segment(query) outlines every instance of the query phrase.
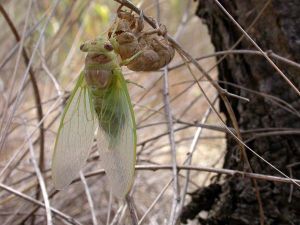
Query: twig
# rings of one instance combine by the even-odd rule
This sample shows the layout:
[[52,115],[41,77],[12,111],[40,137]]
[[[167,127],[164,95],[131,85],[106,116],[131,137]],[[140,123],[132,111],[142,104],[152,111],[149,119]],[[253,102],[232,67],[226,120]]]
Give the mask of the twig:
[[222,93],[228,96],[239,99],[240,100],[247,102],[249,102],[251,101],[247,98],[228,92],[226,89],[222,89]]
[[[265,54],[269,55],[270,57],[275,59],[286,64],[294,67],[300,69],[300,64],[296,62],[279,55],[275,53],[270,50],[264,51],[264,53],[260,53],[262,52],[256,50],[242,49],[231,49],[229,50],[219,51],[209,54],[194,58],[198,61],[209,58],[219,56],[223,56],[239,54],[252,55],[262,56]],[[171,66],[168,67],[169,71],[179,68],[185,65],[185,63],[183,62],[175,65]],[[188,63],[191,63],[189,60]]]
[[[187,87],[181,92],[175,96],[170,99],[170,103],[171,103],[177,99],[190,89],[194,84],[191,84],[191,85]],[[145,118],[141,119],[140,122],[141,123],[147,120],[158,112],[162,109],[164,108],[164,103],[163,105],[159,107],[159,108],[154,111],[155,112],[149,115]]]
[[29,140],[28,142],[30,155],[31,155],[31,160],[38,179],[38,181],[42,194],[44,201],[45,208],[47,221],[47,225],[51,225],[53,224],[52,220],[52,216],[51,214],[49,197],[48,196],[45,182],[40,169],[36,160],[36,157],[34,151],[33,144],[31,138],[29,138],[29,135],[28,130],[26,126],[26,121],[24,121],[26,136]]
[[[18,191],[2,183],[0,183],[0,188],[1,188],[21,198],[39,206],[45,208],[45,204],[33,198]],[[80,222],[69,216],[56,209],[52,207],[50,207],[50,210],[55,214],[68,222],[72,224],[81,225],[82,225]]]
[[171,152],[173,169],[172,171],[173,173],[173,196],[172,207],[168,224],[171,225],[175,224],[176,211],[180,195],[179,196],[178,175],[177,167],[176,152],[176,148],[175,141],[173,124],[172,115],[169,99],[168,74],[167,68],[165,66],[164,75],[164,94],[163,92],[164,97],[164,101],[166,117],[168,124],[169,140],[171,148]]
[[[15,224],[25,224],[25,223],[31,216],[31,215],[35,214],[36,216],[36,212],[39,210],[40,206],[38,205],[36,205],[26,216],[18,220],[19,221]],[[55,192],[50,193],[48,197],[50,199],[58,193],[58,191],[53,191]],[[24,190],[21,191],[24,192]]]
[[[184,163],[186,165],[191,165],[192,161],[192,158],[193,154],[195,151],[199,138],[201,135],[203,130],[202,127],[198,127],[195,134],[191,145],[188,153],[187,154],[188,157],[187,158]],[[185,202],[185,199],[188,187],[190,175],[190,170],[187,170],[186,173],[184,185],[181,196],[181,200],[177,214],[177,219],[178,219],[180,215]],[[205,113],[201,121],[203,124],[206,122],[212,110],[213,109],[209,108],[208,109]],[[214,105],[215,103],[218,98],[218,96],[215,96],[213,102]]]
[[111,223],[111,225],[117,225],[119,224],[119,220],[125,212],[127,208],[127,204],[123,204],[118,210],[113,219]]
[[141,225],[144,220],[149,213],[152,209],[162,196],[170,185],[172,183],[173,179],[174,178],[170,179],[168,183],[167,183],[159,194],[151,204],[140,220],[138,223],[138,225]]
[[156,4],[155,2],[156,6],[156,19],[158,23],[159,24],[161,20],[161,13],[159,0],[156,0]]
[[[267,99],[268,100],[269,100],[277,106],[297,116],[298,117],[300,117],[300,113],[289,103],[282,99],[273,95],[272,95],[251,89],[245,87],[231,82],[226,81],[218,80],[218,83],[225,84],[229,86],[243,90],[244,90],[247,92],[252,93],[259,96]],[[180,82],[173,84],[173,86],[182,84],[187,83],[195,84],[196,83],[194,79],[193,80]],[[199,82],[207,82],[209,81],[205,80],[198,79]]]
[[132,197],[128,194],[127,194],[125,198],[129,211],[131,219],[132,225],[138,225],[138,219],[134,205]]
[[[209,172],[213,173],[230,175],[231,176],[246,177],[269,181],[284,183],[294,184],[295,185],[300,186],[300,180],[296,179],[267,175],[255,173],[250,173],[236,170],[224,169],[219,169],[210,167],[200,166],[195,165],[193,166],[177,165],[177,169],[180,170],[193,170],[205,172]],[[135,169],[140,171],[145,170],[151,170],[155,171],[160,170],[168,170],[172,169],[172,165],[137,165],[136,164]],[[87,178],[100,175],[104,175],[105,171],[102,169],[96,171],[85,174],[86,179]],[[81,180],[78,178],[73,181],[73,182],[77,182]]]
[[109,225],[111,213],[112,207],[112,200],[113,196],[112,195],[112,191],[110,191],[109,194],[109,200],[107,210],[108,211],[107,214],[106,225]]
[[89,188],[85,178],[83,174],[82,169],[79,174],[80,176],[80,178],[83,184],[87,198],[89,206],[90,206],[91,213],[93,224],[93,225],[97,225],[98,224],[97,220],[94,206],[91,194],[89,190]]

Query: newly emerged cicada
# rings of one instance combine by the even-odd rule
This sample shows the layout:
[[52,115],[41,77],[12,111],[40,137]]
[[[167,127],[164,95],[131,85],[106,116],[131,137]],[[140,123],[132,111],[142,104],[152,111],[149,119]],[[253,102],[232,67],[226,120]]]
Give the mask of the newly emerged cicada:
[[164,36],[167,31],[165,25],[160,25],[158,29],[148,31],[144,31],[144,22],[142,16],[134,16],[134,14],[126,11],[122,11],[120,6],[118,10],[117,15],[118,17],[115,22],[110,29],[108,35],[109,35],[109,39],[113,45],[116,52],[120,55],[123,60],[125,60],[131,57],[137,53],[141,52],[140,56],[131,61],[127,66],[130,70],[137,71],[154,71],[159,69],[167,65],[171,61],[175,54],[175,50]]
[[78,176],[88,157],[94,139],[94,135],[97,131],[96,137],[99,151],[100,159],[110,182],[112,191],[115,196],[122,198],[128,193],[133,182],[134,174],[136,143],[136,128],[134,115],[125,79],[124,79],[117,56],[110,42],[106,39],[101,37],[94,40],[83,43],[80,48],[83,52],[87,52],[84,71],[80,74],[78,81],[69,98],[65,107],[60,124],[55,144],[52,165],[52,176],[56,189],[62,189]]

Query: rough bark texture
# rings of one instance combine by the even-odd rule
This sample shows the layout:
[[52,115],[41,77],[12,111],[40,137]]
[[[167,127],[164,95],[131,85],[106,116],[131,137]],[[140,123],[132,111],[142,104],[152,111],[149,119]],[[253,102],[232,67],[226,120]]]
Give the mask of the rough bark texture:
[[[242,54],[244,55],[228,55],[219,66],[219,80],[227,83],[219,83],[230,92],[250,99],[249,103],[237,99],[229,98],[235,112],[240,128],[244,130],[263,128],[300,128],[300,98],[297,94],[280,76],[262,56]],[[251,180],[246,178],[226,177],[225,181],[221,186],[221,191],[213,185],[194,193],[191,203],[185,208],[181,218],[183,222],[196,216],[201,211],[208,211],[208,218],[198,218],[200,224],[211,224],[218,225],[229,224],[248,225],[259,224],[259,216],[258,205]],[[248,33],[263,50],[269,50],[282,56],[300,63],[300,0],[272,0],[265,11]],[[259,137],[252,133],[252,135],[243,136],[244,140],[250,140],[246,143],[261,156],[285,173],[296,178],[300,179],[300,135],[274,135]],[[265,216],[265,224],[300,224],[300,192],[299,187],[294,186],[292,191],[291,185],[271,182],[258,181],[259,188],[263,204]],[[242,34],[238,29],[212,0],[199,1],[199,6],[197,10],[197,15],[204,19],[208,25],[213,43],[217,51],[227,50],[239,39]],[[222,0],[222,4],[244,29],[248,27],[266,3],[266,0]],[[224,168],[237,169],[243,169],[243,164],[240,160],[236,142],[228,134],[227,139],[227,153],[225,159]],[[279,176],[276,171],[248,151],[246,152],[254,172]],[[274,61],[295,85],[300,89],[300,70],[285,63]],[[268,97],[264,97],[232,85],[230,83],[279,98],[286,103]],[[235,49],[251,49],[256,50],[246,37]],[[221,109],[226,115],[226,108],[221,104]],[[209,193],[209,198],[204,196],[202,192]],[[232,126],[228,118],[227,123]]]

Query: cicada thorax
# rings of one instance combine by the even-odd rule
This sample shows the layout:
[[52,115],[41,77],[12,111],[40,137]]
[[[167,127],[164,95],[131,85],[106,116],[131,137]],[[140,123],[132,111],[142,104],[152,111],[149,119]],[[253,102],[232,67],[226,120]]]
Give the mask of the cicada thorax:
[[106,56],[102,54],[93,53],[89,53],[86,57],[85,64],[85,79],[88,86],[102,89],[106,88],[111,84],[112,78],[112,73],[111,69],[107,69],[105,65],[109,64],[112,60]]
[[[116,41],[118,45],[115,50],[120,55],[123,60],[125,60],[131,57],[137,53],[142,52],[139,56],[132,60],[127,66],[130,69],[134,71],[155,71],[168,64],[172,59],[174,57],[175,51],[166,38],[159,32],[154,30],[149,32],[143,32],[144,26],[143,21],[141,17],[136,17],[131,13],[124,11],[118,10],[118,18],[114,24],[111,28],[109,32],[109,36],[110,40]],[[161,25],[160,29],[165,35],[166,31],[165,26]]]
[[99,121],[99,124],[103,130],[107,133],[107,136],[118,139],[121,129],[124,125],[125,121],[125,117],[124,110],[122,110],[123,103],[121,102],[119,97],[121,89],[120,80],[116,71],[121,70],[119,66],[116,53],[113,51],[113,47],[107,39],[99,38],[92,41],[88,41],[82,44],[80,48],[83,51],[89,53],[86,55],[84,72],[86,84],[87,84],[91,93],[94,108]]

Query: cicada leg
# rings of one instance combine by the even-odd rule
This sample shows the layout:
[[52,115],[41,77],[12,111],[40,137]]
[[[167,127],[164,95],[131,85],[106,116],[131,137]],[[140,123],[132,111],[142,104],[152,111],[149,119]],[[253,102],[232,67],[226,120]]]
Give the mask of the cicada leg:
[[115,39],[115,34],[117,29],[120,22],[120,19],[118,18],[116,18],[116,21],[113,26],[114,26],[114,27],[111,34],[109,36],[109,41],[112,45],[115,52],[119,53],[119,44],[116,38]]
[[160,24],[160,25],[156,23],[156,28],[150,31],[144,32],[143,32],[142,36],[147,35],[158,34],[160,36],[165,36],[167,34],[167,30],[165,26],[165,25]]
[[127,20],[129,22],[134,22],[135,18],[133,14],[132,15],[132,10],[128,11],[130,12],[123,10],[122,11],[122,7],[125,5],[121,4],[118,8],[117,10],[117,14],[118,18]]
[[170,48],[166,45],[167,44],[162,43],[162,41],[157,38],[159,37],[153,37],[153,40],[163,48],[167,50]]
[[141,32],[144,28],[144,19],[143,12],[141,9],[140,14],[140,16],[139,17],[135,17],[135,27],[133,31],[133,32],[137,33]]
[[120,63],[120,66],[126,65],[125,66],[127,65],[137,58],[142,54],[143,54],[143,51],[140,51],[136,53],[132,56],[131,57],[124,60]]
[[128,79],[124,80],[126,81],[126,83],[132,84],[136,86],[145,90],[145,87],[135,82]]

